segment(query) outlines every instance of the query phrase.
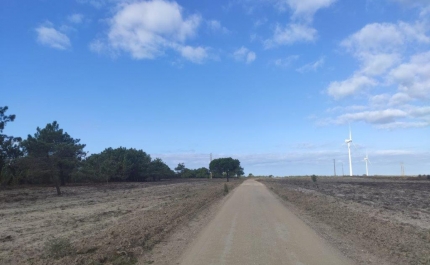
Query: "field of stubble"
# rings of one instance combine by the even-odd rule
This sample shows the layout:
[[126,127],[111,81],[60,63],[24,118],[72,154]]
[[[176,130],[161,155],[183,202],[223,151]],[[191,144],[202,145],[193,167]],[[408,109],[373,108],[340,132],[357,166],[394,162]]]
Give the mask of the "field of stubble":
[[[180,224],[186,222],[202,209],[223,196],[225,180],[212,180],[164,181],[156,183],[117,183],[62,187],[62,197],[55,196],[55,189],[51,187],[28,187],[0,191],[0,264],[134,264],[139,256],[150,249]],[[231,189],[241,182],[233,181],[229,184]]]
[[259,179],[289,205],[295,208],[298,215],[328,240],[339,247],[346,255],[354,259],[360,264],[430,264],[430,180],[407,180],[364,178],[327,178],[320,177],[315,184],[308,177],[298,178],[270,179]]

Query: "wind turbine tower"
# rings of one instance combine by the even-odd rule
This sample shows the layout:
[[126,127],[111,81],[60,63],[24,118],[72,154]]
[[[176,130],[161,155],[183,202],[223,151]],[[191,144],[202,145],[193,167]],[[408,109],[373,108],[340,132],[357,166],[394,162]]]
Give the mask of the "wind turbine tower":
[[348,147],[349,161],[349,166],[350,176],[354,175],[353,174],[352,171],[352,167],[351,152],[352,136],[351,129],[349,126],[349,139],[346,139],[345,142],[346,143]]
[[364,160],[366,164],[366,176],[369,176],[368,169],[368,163],[370,163],[370,160],[368,159],[368,155],[366,151],[366,158],[365,156]]

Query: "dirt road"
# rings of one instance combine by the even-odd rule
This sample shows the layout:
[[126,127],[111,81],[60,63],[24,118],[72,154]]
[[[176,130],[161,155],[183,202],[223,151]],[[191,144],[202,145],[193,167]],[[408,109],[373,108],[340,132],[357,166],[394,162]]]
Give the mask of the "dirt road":
[[182,257],[179,263],[184,265],[203,264],[259,264],[263,265],[276,264],[317,264],[321,265],[326,264],[334,265],[339,264],[353,264],[339,252],[328,244],[310,228],[291,212],[262,184],[253,180],[248,180],[238,187],[222,207],[216,216],[203,230]]

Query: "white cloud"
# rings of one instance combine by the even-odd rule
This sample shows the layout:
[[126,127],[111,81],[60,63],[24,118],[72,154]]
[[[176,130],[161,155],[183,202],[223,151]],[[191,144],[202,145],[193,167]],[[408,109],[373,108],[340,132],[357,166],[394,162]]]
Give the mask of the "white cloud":
[[346,106],[344,107],[338,106],[331,108],[330,108],[325,111],[330,112],[339,112],[356,111],[361,111],[367,109],[368,109],[368,107],[363,105],[349,105],[351,106]]
[[399,31],[397,26],[393,24],[383,23],[384,24],[375,23],[373,24],[369,24],[364,27],[359,31],[350,36],[346,39],[341,42],[341,45],[353,52],[370,52],[375,51],[379,52],[383,50],[390,52],[396,48],[400,45],[403,44],[404,40],[402,33]]
[[77,0],[78,3],[83,4],[89,4],[96,8],[100,8],[104,6],[106,1],[107,0]]
[[386,54],[387,53],[373,54],[365,53],[359,55],[359,59],[361,60],[362,64],[360,72],[366,75],[373,76],[377,76],[382,74],[386,72],[395,65],[401,61],[401,57],[398,53]]
[[292,14],[293,19],[304,19],[308,21],[311,21],[314,15],[319,9],[326,8],[333,4],[337,0],[279,0],[278,4],[282,7],[286,5],[293,11],[293,16]]
[[323,66],[325,62],[325,58],[323,57],[320,58],[320,59],[316,61],[305,65],[297,69],[298,72],[303,73],[311,71],[315,71],[322,67]]
[[255,61],[256,57],[256,56],[255,52],[250,52],[247,54],[246,61],[247,63],[251,63],[251,62]]
[[[319,9],[326,8],[333,4],[337,0],[276,0],[278,8],[285,11],[286,7],[292,11],[291,18],[292,22],[284,27],[279,25],[276,26],[273,36],[269,39],[266,39],[263,44],[266,49],[277,47],[281,45],[291,45],[295,43],[313,42],[318,38],[317,30],[311,26],[312,21],[315,14]],[[259,19],[255,24],[257,27],[263,23]]]
[[372,105],[370,106],[377,107],[386,106],[388,103],[390,99],[390,95],[388,94],[377,94],[379,95],[374,95],[369,97],[369,103]]
[[175,2],[171,2],[162,0],[151,0],[153,1],[134,2],[126,4],[122,4],[117,12],[110,21],[110,27],[105,41],[99,39],[92,42],[90,49],[94,51],[99,51],[102,47],[112,51],[129,53],[135,59],[153,59],[164,54],[168,50],[173,50],[178,52],[184,58],[194,62],[201,63],[204,58],[207,58],[207,48],[201,47],[192,47],[184,43],[197,35],[197,30],[203,19],[198,15],[191,15],[184,18],[182,7]]
[[46,26],[39,26],[39,27],[35,29],[37,33],[37,40],[40,44],[53,48],[61,50],[65,50],[68,49],[71,45],[70,40],[67,35],[64,34],[58,31],[50,24]]
[[343,81],[337,81],[331,82],[327,90],[328,94],[336,99],[338,99],[355,94],[355,93],[360,92],[367,88],[375,86],[377,83],[376,81],[370,78],[363,75],[355,75],[350,78]]
[[273,63],[277,66],[280,67],[290,67],[294,61],[298,60],[300,56],[298,55],[291,55],[285,58],[276,59]]
[[415,42],[426,44],[430,43],[430,37],[426,36],[427,27],[422,23],[411,24],[403,22],[396,23],[398,24],[386,23],[375,23],[367,25],[357,32],[347,38],[341,42],[341,46],[345,47],[346,49],[359,56],[363,53],[390,53],[398,51],[406,44]]
[[234,57],[236,61],[244,61],[248,64],[252,63],[256,59],[256,55],[255,52],[251,51],[247,48],[243,46],[237,50],[233,53],[233,57]]
[[201,63],[206,59],[208,58],[208,53],[206,48],[201,47],[181,46],[177,48],[178,49],[183,57],[187,59],[192,62],[197,63]]
[[426,106],[422,107],[412,106],[406,106],[405,108],[412,117],[417,118],[423,118],[430,122],[430,107]]
[[[333,119],[327,119],[318,121],[323,125],[332,124],[346,124],[352,122],[364,122],[376,126],[377,128],[384,129],[413,128],[430,126],[430,107],[427,106],[399,105],[395,108],[386,108],[386,104],[382,104],[377,107],[376,111],[373,106],[364,107],[371,110],[355,109],[347,107],[345,108],[340,107],[334,108],[336,112],[352,111],[350,113],[342,114]],[[389,95],[383,94],[372,97],[376,100],[379,98],[383,102],[392,101]]]
[[388,104],[391,106],[394,106],[403,105],[413,100],[410,96],[404,93],[397,93],[390,97]]
[[404,118],[408,115],[405,111],[397,109],[384,109],[386,110],[368,111],[353,113],[343,114],[337,118],[337,122],[342,124],[350,122],[361,121],[372,124],[384,124],[391,123],[395,122],[398,118]]
[[417,128],[421,128],[430,126],[430,123],[428,122],[393,122],[391,123],[375,126],[380,129],[385,129],[389,130],[398,129]]
[[85,15],[76,13],[71,15],[70,15],[67,17],[68,21],[75,24],[79,24],[83,22],[84,18],[84,16]]
[[268,21],[268,19],[266,18],[261,18],[263,19],[259,19],[254,22],[254,27],[259,27],[267,23]]
[[97,39],[93,41],[89,44],[89,46],[90,50],[96,53],[100,54],[106,51],[107,47],[108,48],[104,42],[98,39]]
[[[343,81],[331,82],[327,89],[327,93],[333,98],[338,99],[360,93],[377,85],[379,89],[385,89],[383,93],[374,95],[368,94],[368,110],[354,111],[336,117],[332,119],[326,119],[324,123],[344,123],[348,120],[355,121],[362,121],[374,125],[378,128],[387,129],[418,127],[430,126],[430,114],[428,109],[424,109],[421,105],[428,104],[430,97],[430,52],[428,46],[430,42],[430,36],[427,35],[428,29],[423,22],[419,21],[415,23],[408,23],[400,22],[395,24],[385,23],[376,23],[367,25],[341,42],[341,46],[351,53],[360,63],[360,68],[356,70],[352,77]],[[410,56],[411,51],[416,53]]]
[[221,24],[218,20],[209,20],[211,21],[207,21],[207,25],[211,31],[215,32],[219,32],[224,34],[228,34],[229,32],[229,30],[223,26]]
[[295,23],[287,25],[288,26],[284,27],[277,25],[272,38],[265,41],[264,45],[266,49],[271,48],[282,45],[289,45],[300,42],[314,42],[317,38],[317,31],[313,28],[303,24],[293,24]]
[[402,64],[397,67],[390,72],[388,77],[390,81],[394,84],[398,84],[398,90],[404,93],[413,98],[422,99],[430,99],[430,51],[423,53],[417,54],[411,57],[410,61]]

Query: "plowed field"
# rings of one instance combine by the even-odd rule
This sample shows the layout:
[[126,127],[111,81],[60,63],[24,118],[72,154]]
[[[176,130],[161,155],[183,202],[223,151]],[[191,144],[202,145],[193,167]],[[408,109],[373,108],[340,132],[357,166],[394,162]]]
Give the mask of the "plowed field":
[[[224,179],[214,180],[165,181],[154,183],[118,183],[78,186],[67,186],[62,189],[63,195],[59,197],[55,195],[55,189],[51,187],[29,187],[0,191],[0,264],[134,264],[140,255],[148,251],[179,225],[187,222],[202,209],[224,196]],[[242,182],[233,180],[228,183],[230,190]]]
[[267,187],[284,200],[289,208],[294,208],[299,216],[327,239],[337,246],[348,256],[360,264],[430,264],[430,181],[426,180],[415,181],[411,180],[397,180],[370,178],[326,178],[320,177],[315,184],[310,178],[303,177],[301,178],[266,179],[260,179]]

